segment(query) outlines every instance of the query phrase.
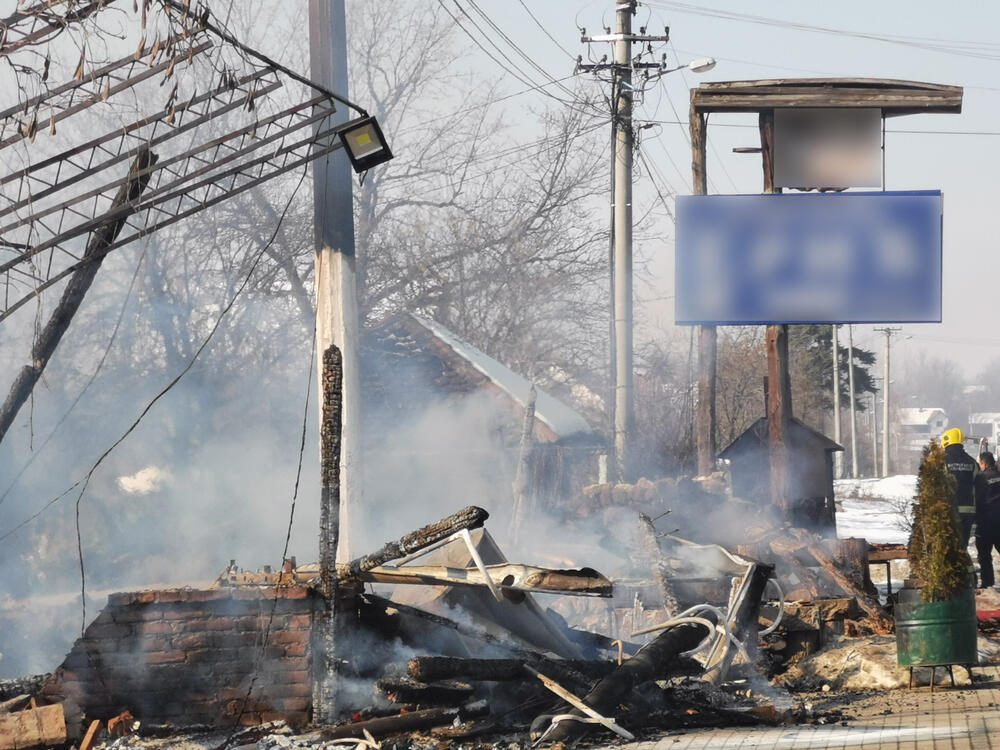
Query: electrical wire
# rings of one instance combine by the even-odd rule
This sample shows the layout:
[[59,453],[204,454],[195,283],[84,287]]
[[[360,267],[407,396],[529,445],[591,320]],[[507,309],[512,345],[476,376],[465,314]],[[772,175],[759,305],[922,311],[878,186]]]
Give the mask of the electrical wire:
[[101,371],[107,359],[115,341],[127,307],[132,295],[138,276],[147,253],[149,240],[148,235],[141,255],[131,279],[125,298],[105,349],[95,369],[84,386],[38,448],[32,452],[30,457],[16,474],[0,497],[1,506],[12,490],[23,475],[34,462],[57,433],[94,382]]
[[518,0],[523,9],[528,13],[532,20],[553,43],[566,55],[575,62],[577,58],[559,43],[538,19],[523,0]]
[[[310,352],[310,362],[308,370],[307,385],[303,415],[297,467],[283,549],[281,559],[282,571],[288,557],[288,553],[295,514],[297,500],[300,484],[308,425],[309,408],[312,394],[312,385],[316,355],[315,326],[311,339],[313,343]],[[263,635],[255,656],[254,665],[246,693],[231,727],[230,740],[239,727],[259,675],[265,649],[269,644],[269,640],[280,591],[280,573],[279,584],[275,584],[275,590]]]
[[[459,11],[490,45],[510,66],[504,64],[498,57],[485,47],[478,37],[469,30],[462,22],[445,4],[444,0],[438,0],[439,4],[445,12],[476,46],[503,70],[524,85],[538,87],[538,84],[501,49],[457,1],[453,0]],[[575,98],[576,94],[562,84],[556,84],[575,99],[570,102],[540,88],[538,90],[546,96],[571,109],[587,115],[603,115],[604,113],[594,106]],[[552,82],[556,80],[522,52],[523,56],[547,78]],[[590,108],[585,109],[577,105]],[[503,32],[497,32],[504,36]]]
[[868,40],[926,50],[945,54],[991,60],[1000,60],[1000,47],[997,43],[962,40],[952,40],[939,38],[870,33],[794,22],[768,17],[732,12],[681,2],[675,2],[667,0],[650,0],[651,5],[686,14],[696,15],[723,20],[775,27],[791,30]]

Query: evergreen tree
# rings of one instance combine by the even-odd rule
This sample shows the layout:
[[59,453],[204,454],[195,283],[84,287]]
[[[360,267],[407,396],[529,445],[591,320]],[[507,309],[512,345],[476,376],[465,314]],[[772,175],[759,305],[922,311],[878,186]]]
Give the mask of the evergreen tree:
[[951,598],[968,585],[971,558],[961,544],[960,523],[954,500],[956,482],[947,471],[944,449],[933,440],[924,450],[918,476],[918,489],[914,505],[914,521],[908,548],[911,573],[922,585],[921,596],[924,602],[942,601]]
[[[825,416],[833,409],[832,329],[830,325],[822,324],[789,326],[789,355],[793,394],[794,413],[808,423],[817,426],[822,424]],[[865,393],[874,393],[876,388],[870,368],[875,364],[875,354],[871,351],[855,346],[853,350],[856,407],[860,412],[865,410],[865,400],[858,398]],[[848,402],[849,377],[848,370],[848,348],[842,344],[845,337],[838,339],[839,385],[841,404],[845,406]]]

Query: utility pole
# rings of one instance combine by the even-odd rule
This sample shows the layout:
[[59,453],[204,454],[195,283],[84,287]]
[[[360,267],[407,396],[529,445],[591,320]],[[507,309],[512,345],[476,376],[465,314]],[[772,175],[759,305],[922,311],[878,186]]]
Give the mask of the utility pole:
[[871,433],[873,456],[872,478],[876,478],[879,476],[878,463],[877,417],[877,398],[874,392],[871,395],[871,409],[870,413]]
[[[841,444],[841,419],[840,398],[839,379],[840,375],[839,360],[838,325],[833,323],[832,327],[833,371],[833,398],[834,420],[834,442]],[[841,451],[836,451],[834,455],[834,472],[835,478],[843,478],[843,456]]]
[[632,34],[632,17],[637,9],[635,0],[615,1],[615,32],[602,35],[589,36],[582,29],[581,42],[614,42],[614,61],[589,64],[578,63],[576,69],[589,72],[607,71],[611,72],[614,149],[612,233],[613,243],[611,276],[612,280],[613,315],[611,379],[613,384],[613,456],[609,468],[609,480],[621,482],[632,480],[631,449],[634,432],[633,321],[632,190],[633,133],[632,128],[633,88],[633,70],[664,71],[664,64],[644,63],[632,59],[632,43],[668,42],[669,35],[646,35],[644,27],[638,35]]
[[[786,513],[789,509],[789,495],[787,485],[789,471],[787,441],[793,411],[788,354],[788,325],[767,325],[766,340],[768,381],[767,413],[770,465],[771,500],[773,505]],[[759,128],[761,148],[763,177],[763,192],[767,194],[780,193],[781,189],[774,186],[774,110],[764,110],[759,113]]]
[[630,446],[634,428],[633,354],[633,270],[632,247],[632,155],[633,146],[632,123],[631,23],[635,2],[616,2],[616,33],[619,37],[615,42],[614,95],[614,119],[616,131],[615,146],[614,203],[614,295],[615,351],[614,445],[616,478],[620,481],[630,481]]
[[857,434],[855,399],[854,373],[853,356],[853,326],[848,324],[848,360],[850,427],[851,450],[852,466],[852,478],[857,479],[859,475],[857,448]]
[[[340,466],[339,539],[336,556],[338,563],[350,560],[350,520],[360,505],[361,471],[361,414],[356,273],[354,238],[352,167],[342,148],[316,160],[313,165],[316,313],[316,344],[320,359],[333,344],[342,352],[343,407]],[[309,0],[311,75],[313,80],[346,98],[348,94],[347,45],[344,0]],[[317,128],[349,120],[347,108],[339,108],[331,118],[333,123],[318,123]],[[322,368],[319,368],[320,398],[323,394]]]
[[883,358],[883,410],[882,469],[881,476],[885,477],[889,476],[889,409],[890,387],[890,340],[892,335],[901,332],[901,328],[887,326],[874,329],[885,334]]

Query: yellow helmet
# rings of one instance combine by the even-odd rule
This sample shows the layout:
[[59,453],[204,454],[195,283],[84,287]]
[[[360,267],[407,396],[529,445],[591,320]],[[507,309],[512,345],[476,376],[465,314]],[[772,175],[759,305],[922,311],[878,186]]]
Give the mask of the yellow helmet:
[[941,438],[942,445],[946,447],[950,445],[957,444],[961,445],[963,442],[963,434],[961,430],[957,428],[953,428],[946,431]]

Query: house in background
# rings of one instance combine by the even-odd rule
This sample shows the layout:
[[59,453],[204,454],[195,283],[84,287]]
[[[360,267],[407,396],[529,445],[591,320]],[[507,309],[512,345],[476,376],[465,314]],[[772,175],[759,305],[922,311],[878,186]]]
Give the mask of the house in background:
[[[430,319],[411,314],[396,314],[364,333],[362,344],[366,497],[377,504],[391,498],[407,498],[395,510],[404,514],[411,503],[425,508],[418,527],[432,515],[425,507],[439,496],[444,510],[451,513],[460,505],[476,504],[503,513],[512,503],[511,485],[518,465],[522,428],[532,382]],[[582,487],[597,480],[598,457],[607,453],[606,441],[578,410],[538,387],[532,429],[533,443],[527,464],[527,480],[532,503],[540,507],[557,505],[576,497]]]
[[932,440],[938,439],[949,427],[949,417],[943,409],[935,407],[925,407],[923,408],[899,408],[898,471],[905,473],[915,473],[919,465],[924,447]]
[[988,449],[995,454],[997,450],[998,439],[1000,439],[1000,412],[974,412],[969,415],[969,431],[968,438],[979,440],[985,438],[988,442]]

